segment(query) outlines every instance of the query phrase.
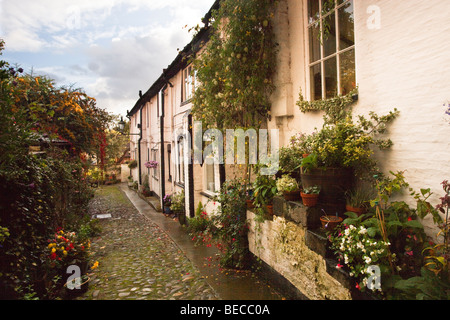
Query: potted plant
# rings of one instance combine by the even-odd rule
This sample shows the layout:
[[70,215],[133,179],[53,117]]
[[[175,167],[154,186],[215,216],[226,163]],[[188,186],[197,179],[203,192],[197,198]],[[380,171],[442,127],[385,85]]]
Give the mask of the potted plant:
[[320,217],[320,220],[322,224],[322,227],[327,231],[333,231],[339,224],[343,222],[343,218],[339,217],[337,213],[335,216],[328,215],[324,214],[326,215]]
[[388,139],[377,138],[377,134],[382,134],[386,132],[387,124],[394,120],[398,114],[397,110],[384,116],[379,116],[372,112],[369,119],[359,115],[358,121],[354,121],[350,113],[343,117],[332,117],[328,114],[325,118],[324,124],[320,131],[311,136],[311,154],[302,161],[301,176],[302,183],[305,188],[318,184],[321,188],[320,201],[328,205],[337,211],[345,211],[345,192],[353,188],[356,174],[361,177],[365,175],[370,177],[376,169],[376,162],[373,156],[373,147],[377,146],[382,150],[387,149],[392,145],[392,141]]
[[166,194],[163,198],[164,213],[166,214],[170,214],[172,212],[171,209],[172,199],[172,195],[168,194]]
[[319,196],[321,190],[320,186],[312,186],[310,187],[304,188],[301,193],[302,201],[303,199],[303,204],[308,207],[313,207],[317,204]]
[[254,183],[254,192],[255,202],[256,206],[260,208],[265,207],[269,214],[273,215],[273,199],[277,194],[278,192],[275,178],[271,176],[262,175],[258,175]]
[[151,168],[157,168],[158,164],[158,162],[156,161],[149,161],[144,164],[145,167],[150,169]]
[[184,225],[186,221],[185,210],[185,194],[183,189],[181,192],[176,193],[172,195],[172,200],[170,208],[171,208],[172,212],[176,214],[180,223],[180,224]]
[[300,190],[298,182],[294,178],[289,175],[283,175],[281,178],[277,179],[276,185],[279,192],[283,194],[285,200],[290,201],[294,201],[299,200],[300,196]]
[[253,189],[247,189],[246,194],[246,199],[247,209],[253,209],[255,207],[253,201],[254,203],[254,193]]
[[129,162],[128,167],[131,169],[135,169],[138,165],[137,161],[135,160],[133,160]]
[[360,216],[366,212],[369,205],[369,201],[375,198],[376,194],[375,189],[367,185],[361,185],[351,190],[346,192],[346,211],[353,212]]

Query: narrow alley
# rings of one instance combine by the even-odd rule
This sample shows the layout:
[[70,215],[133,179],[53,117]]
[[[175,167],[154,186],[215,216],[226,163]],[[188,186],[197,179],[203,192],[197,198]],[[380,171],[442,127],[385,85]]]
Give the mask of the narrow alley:
[[78,299],[89,300],[220,300],[281,300],[282,296],[250,271],[229,270],[221,269],[218,263],[215,248],[195,246],[179,223],[157,212],[124,184],[113,186],[107,186],[97,189],[95,197],[91,202],[89,209],[90,214],[100,218],[101,236],[94,238],[91,245],[93,261],[99,261],[99,267],[92,272],[88,291]]

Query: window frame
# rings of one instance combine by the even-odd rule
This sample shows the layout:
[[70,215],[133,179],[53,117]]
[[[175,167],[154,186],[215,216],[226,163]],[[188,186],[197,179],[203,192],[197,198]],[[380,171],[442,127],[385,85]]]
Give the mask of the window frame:
[[[321,100],[332,98],[327,96],[326,76],[325,63],[330,60],[336,57],[336,72],[337,84],[336,82],[337,95],[342,95],[341,66],[342,66],[341,59],[342,55],[351,51],[356,52],[356,43],[342,50],[340,45],[341,43],[339,17],[339,10],[348,4],[351,3],[353,7],[353,17],[355,9],[354,11],[355,0],[335,0],[334,8],[324,14],[322,8],[322,0],[316,0],[319,4],[319,17],[315,19],[310,18],[309,5],[309,0],[305,0],[306,32],[307,43],[308,43],[306,56],[308,69],[307,74],[308,74],[309,92],[310,101],[318,101],[313,94],[312,90],[315,83],[311,80],[313,75],[312,70],[313,67],[320,66],[321,79]],[[334,22],[336,37],[336,45],[335,52],[325,57],[324,31],[323,33],[325,19],[334,14]],[[310,29],[318,24],[319,24],[320,40],[319,38],[320,54],[320,58],[312,62],[311,52],[311,48],[313,45],[310,38]],[[356,83],[356,60],[354,70],[355,74],[355,85]],[[353,35],[355,35],[355,29],[353,29]]]
[[[219,191],[217,187],[217,184],[218,178],[216,174],[218,165],[214,163],[214,157],[210,154],[207,159],[211,159],[212,163],[208,163],[205,158],[205,161],[203,165],[203,178],[204,176],[203,183],[203,192],[211,196],[213,196],[217,195]],[[214,187],[214,191],[208,189],[208,169],[210,168],[212,167],[212,177]]]
[[189,101],[193,98],[193,96],[196,86],[196,81],[195,72],[193,76],[193,66],[189,64],[182,72],[182,103],[185,103]]
[[182,135],[178,138],[177,145],[177,183],[184,186],[185,182],[185,166],[183,158],[184,160],[185,146],[185,139]]

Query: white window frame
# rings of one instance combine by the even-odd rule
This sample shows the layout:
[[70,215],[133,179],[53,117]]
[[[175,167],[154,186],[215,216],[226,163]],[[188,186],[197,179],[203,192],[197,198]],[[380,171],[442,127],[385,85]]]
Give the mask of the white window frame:
[[193,67],[194,66],[190,65],[182,71],[182,80],[183,84],[182,89],[183,90],[182,95],[182,102],[186,102],[192,99],[194,91],[196,87],[195,75],[192,75],[193,69]]
[[[214,163],[209,164],[206,160],[203,165],[203,174],[204,180],[203,178],[204,193],[206,193],[212,196],[217,195],[218,191],[219,192],[218,188],[217,183],[219,180],[216,173],[218,172],[218,165]],[[213,179],[214,191],[210,190],[208,187],[208,170],[212,165],[213,171]],[[214,161],[214,157],[211,155],[207,157],[211,160],[209,161]]]
[[[311,81],[312,74],[311,73],[311,68],[320,64],[321,68],[321,89],[322,99],[326,99],[326,88],[325,61],[336,57],[337,61],[337,94],[342,95],[341,80],[341,63],[340,58],[342,54],[355,49],[356,45],[355,44],[347,48],[340,50],[340,34],[339,23],[338,10],[350,2],[352,2],[354,14],[354,10],[355,0],[347,0],[339,5],[337,0],[335,3],[335,7],[324,15],[322,15],[322,1],[318,0],[319,4],[319,19],[311,21],[310,20],[308,9],[308,4],[309,0],[305,0],[305,12],[307,26],[306,29],[306,38],[308,43],[307,50],[308,71],[307,73],[309,77],[308,80],[309,86],[308,95],[310,96],[310,100],[313,101],[314,99],[311,88],[314,85]],[[324,58],[323,20],[332,14],[335,13],[336,39],[336,52]],[[319,30],[320,34],[320,59],[313,62],[311,62],[310,49],[312,45],[310,41],[309,32],[311,27],[318,23],[320,24]],[[355,78],[356,76],[356,62],[355,64]]]

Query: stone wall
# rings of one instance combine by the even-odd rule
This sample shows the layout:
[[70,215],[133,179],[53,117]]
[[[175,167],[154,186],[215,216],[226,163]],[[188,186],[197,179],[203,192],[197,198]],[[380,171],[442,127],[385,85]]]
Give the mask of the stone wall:
[[254,213],[248,210],[247,215],[250,225],[249,236],[249,245],[250,251],[286,279],[306,297],[312,300],[352,300],[352,283],[349,277],[343,271],[336,269],[337,262],[333,261],[329,256],[326,236],[320,228],[320,208],[312,208],[308,209],[298,202],[288,202],[281,198],[275,198],[274,203],[274,214],[273,219],[262,222],[256,222]]

